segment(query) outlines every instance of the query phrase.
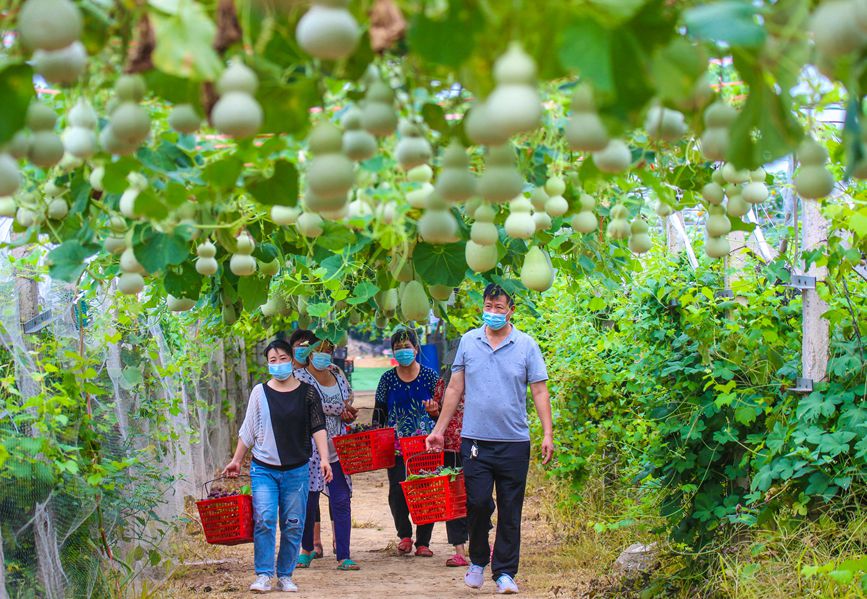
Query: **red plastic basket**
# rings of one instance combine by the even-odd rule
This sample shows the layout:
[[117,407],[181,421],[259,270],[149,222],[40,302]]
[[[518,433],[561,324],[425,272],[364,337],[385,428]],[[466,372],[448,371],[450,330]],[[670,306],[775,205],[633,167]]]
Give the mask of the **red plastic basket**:
[[426,446],[426,435],[421,435],[417,436],[399,437],[399,442],[401,454],[405,460],[417,454],[423,453],[427,451]]
[[[412,520],[416,525],[420,525],[466,517],[466,493],[464,476],[462,472],[452,480],[451,476],[445,475],[400,482]],[[434,453],[418,454],[407,460],[407,473],[416,473],[423,469],[430,456],[436,456],[438,465],[444,464],[444,456],[442,452]]]
[[[209,544],[234,545],[253,542],[253,519],[252,496],[244,494],[234,496],[201,500],[196,503],[206,540]],[[204,485],[215,481],[211,480]]]
[[394,428],[381,428],[363,432],[332,437],[343,471],[347,474],[354,474],[381,469],[390,468],[395,465],[395,448],[394,444],[395,434]]

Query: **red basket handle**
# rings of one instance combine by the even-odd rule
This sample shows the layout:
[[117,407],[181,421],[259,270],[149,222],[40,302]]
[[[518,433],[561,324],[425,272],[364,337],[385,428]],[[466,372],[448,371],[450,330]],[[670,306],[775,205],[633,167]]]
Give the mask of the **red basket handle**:
[[415,454],[407,459],[406,459],[404,464],[408,474],[417,474],[413,470],[410,465],[413,461],[420,456],[427,455],[431,453],[443,453],[448,452],[452,453],[457,454],[457,452],[452,450],[445,450],[441,452],[426,451],[421,453]]
[[242,477],[250,478],[250,474],[240,474],[235,477],[224,476],[220,476],[214,479],[205,482],[202,486],[203,487],[202,494],[202,500],[204,500],[208,493],[207,485],[214,482],[224,479],[232,479]]

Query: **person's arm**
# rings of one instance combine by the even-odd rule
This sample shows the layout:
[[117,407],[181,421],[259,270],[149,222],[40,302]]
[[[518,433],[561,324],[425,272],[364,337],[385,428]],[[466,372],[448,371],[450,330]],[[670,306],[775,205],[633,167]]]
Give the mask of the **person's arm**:
[[225,476],[235,477],[239,475],[242,462],[247,450],[255,445],[255,429],[256,423],[259,417],[259,394],[261,390],[257,385],[254,389],[249,398],[244,420],[239,430],[239,437],[235,452],[231,460],[224,469],[222,474]]
[[222,476],[235,477],[239,476],[242,462],[248,450],[247,446],[241,438],[239,437],[234,455],[230,462],[226,466],[222,472]]
[[550,396],[547,386],[547,381],[541,381],[530,384],[533,401],[543,429],[542,453],[543,459],[543,464],[547,464],[552,458],[554,450],[553,433],[553,423]]
[[553,432],[553,423],[550,397],[547,385],[548,373],[539,345],[534,341],[533,346],[528,356],[527,374],[533,400],[537,413],[543,428],[542,454],[543,458],[543,464],[547,464],[551,460],[554,451]]
[[331,482],[333,478],[333,474],[330,464],[330,457],[327,440],[327,434],[326,430],[322,429],[317,431],[312,435],[321,459],[320,460],[320,467],[325,484]]
[[320,456],[320,467],[325,483],[330,482],[333,477],[330,462],[330,454],[328,446],[328,435],[326,427],[326,418],[322,406],[322,398],[313,386],[309,386],[306,395],[308,412],[309,430]]
[[464,393],[464,370],[454,371],[445,393],[442,408],[433,431],[426,439],[426,443],[427,449],[435,451],[442,451],[444,444],[444,433],[457,408],[459,402]]

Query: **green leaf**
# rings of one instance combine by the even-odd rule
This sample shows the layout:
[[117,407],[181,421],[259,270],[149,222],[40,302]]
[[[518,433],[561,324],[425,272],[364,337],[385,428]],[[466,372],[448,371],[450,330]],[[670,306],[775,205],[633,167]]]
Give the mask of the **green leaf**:
[[122,376],[120,382],[121,386],[125,389],[128,390],[143,382],[143,377],[141,371],[138,367],[130,366],[123,367]]
[[256,96],[264,112],[264,120],[261,133],[283,133],[292,134],[299,138],[303,137],[306,133],[310,126],[309,109],[320,104],[322,100],[318,88],[316,79],[304,77],[287,84],[274,78],[268,73],[261,73],[259,86]]
[[750,2],[735,0],[728,0],[721,2],[701,5],[688,9],[683,16],[689,34],[698,39],[717,42],[722,42],[732,46],[757,47],[764,43],[766,36],[765,28],[755,19],[759,8]]
[[611,32],[592,18],[581,18],[573,21],[563,29],[559,45],[558,57],[563,68],[577,71],[580,77],[593,83],[595,88],[602,92],[611,92],[614,88],[614,71],[612,61]]
[[3,107],[0,111],[0,145],[12,139],[16,132],[25,127],[27,109],[35,94],[33,83],[33,70],[28,64],[7,64],[0,71],[0,97],[3,103]]
[[442,18],[434,19],[427,16],[423,10],[417,10],[411,19],[407,39],[412,52],[428,62],[455,68],[464,63],[471,55],[475,46],[475,36],[482,26],[484,21],[475,4],[461,0],[450,0],[448,10]]
[[858,237],[867,238],[867,209],[863,209],[858,212],[853,213],[848,220],[848,226]]
[[465,243],[460,242],[444,245],[436,245],[425,243],[418,244],[414,251],[412,260],[417,274],[428,284],[436,284],[457,287],[464,279],[467,268],[465,257]]
[[260,203],[266,205],[274,205],[293,206],[297,205],[298,187],[298,173],[296,167],[290,162],[286,160],[279,160],[274,163],[273,174],[268,178],[257,178],[245,184],[246,190]]
[[189,244],[181,237],[174,234],[166,234],[153,230],[149,225],[139,226],[133,238],[134,246],[133,251],[138,262],[150,273],[154,273],[164,270],[166,266],[180,264],[186,260],[190,259]]
[[440,133],[444,134],[449,131],[449,125],[445,118],[445,111],[440,105],[432,103],[425,103],[421,110],[422,117],[429,128]]
[[781,90],[779,94],[770,87],[763,71],[755,66],[753,59],[742,51],[734,52],[735,65],[750,87],[750,93],[735,121],[730,128],[730,141],[727,153],[727,160],[733,163],[735,167],[753,169],[786,155],[796,148],[803,135],[803,130],[792,112],[791,99],[786,92]]
[[223,190],[230,190],[234,188],[243,169],[243,161],[234,156],[230,156],[207,164],[202,170],[202,178],[213,186]]
[[238,286],[238,295],[242,298],[244,309],[251,312],[267,302],[270,283],[270,277],[265,278],[255,275],[249,276],[239,277]]
[[182,78],[200,81],[215,81],[222,70],[222,62],[212,46],[217,28],[207,15],[203,6],[191,0],[178,0],[176,13],[169,15],[163,15],[156,11],[150,13],[156,39],[156,45],[152,56],[154,64],[158,69],[170,75]]
[[84,260],[96,253],[100,248],[96,245],[82,245],[77,239],[67,239],[48,253],[47,258],[49,265],[49,273],[52,278],[68,282],[76,282],[85,268]]
[[373,297],[381,290],[377,285],[367,281],[363,281],[354,287],[352,297],[347,300],[348,305],[356,305],[364,303]]
[[323,318],[327,316],[334,306],[329,302],[319,302],[317,303],[307,303],[307,312],[310,316],[318,318]]
[[[340,252],[352,245],[356,239],[355,233],[345,225],[337,222],[329,221],[325,221],[323,226],[324,230],[323,234],[316,240],[315,245],[319,248],[323,248],[335,252]],[[335,256],[338,267],[342,264],[342,260],[339,256]]]
[[651,63],[651,78],[662,99],[672,102],[678,102],[693,96],[697,80],[707,71],[708,58],[706,54],[701,47],[690,43],[681,37],[677,37],[667,46],[659,50],[655,53]]
[[177,267],[169,269],[164,278],[164,285],[166,292],[177,298],[198,299],[200,293],[203,277],[196,270],[192,260],[186,260]]

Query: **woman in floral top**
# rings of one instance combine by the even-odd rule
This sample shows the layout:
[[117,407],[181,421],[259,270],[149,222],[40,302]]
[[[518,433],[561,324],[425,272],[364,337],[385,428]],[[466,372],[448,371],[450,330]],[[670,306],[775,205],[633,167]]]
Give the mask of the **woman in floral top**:
[[[373,418],[374,425],[394,427],[399,437],[426,435],[433,431],[434,421],[426,414],[439,377],[435,371],[420,364],[417,360],[419,345],[415,330],[400,327],[391,337],[391,347],[398,366],[386,372],[381,378],[377,388]],[[388,469],[389,489],[388,500],[399,539],[398,550],[401,554],[409,554],[413,548],[412,529],[408,507],[400,483],[405,480],[406,472],[403,457],[397,455],[394,467]],[[416,526],[416,556],[429,557],[433,555],[429,547],[433,524]]]
[[[460,467],[461,434],[464,408],[464,398],[462,397],[444,433],[445,466]],[[465,545],[468,539],[467,523],[466,518],[446,521],[446,526],[448,542],[454,546],[455,552],[445,563],[450,567],[467,567],[469,563],[466,558]],[[443,403],[446,380],[441,378],[437,383],[432,401],[427,404],[426,409],[431,419],[437,420]]]

